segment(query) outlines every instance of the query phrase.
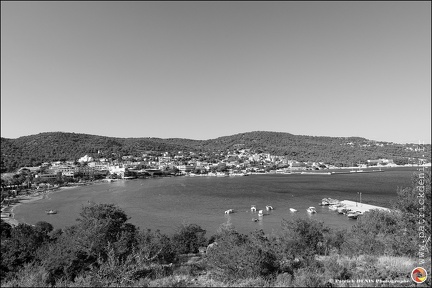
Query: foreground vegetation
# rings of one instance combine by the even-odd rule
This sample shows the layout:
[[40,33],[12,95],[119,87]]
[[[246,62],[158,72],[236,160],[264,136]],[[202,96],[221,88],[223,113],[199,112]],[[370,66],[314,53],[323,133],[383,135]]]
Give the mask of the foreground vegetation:
[[[421,266],[430,271],[430,241],[424,256],[425,263],[419,263],[419,243],[418,185],[421,175],[413,176],[413,186],[397,191],[398,199],[394,204],[394,212],[373,211],[366,213],[350,231],[329,229],[320,221],[298,218],[290,221],[282,220],[281,234],[265,235],[260,229],[247,235],[238,233],[232,226],[222,226],[216,235],[207,238],[205,229],[193,224],[185,225],[172,235],[168,236],[157,231],[141,230],[129,223],[127,215],[117,206],[110,204],[93,204],[84,207],[76,224],[67,228],[54,230],[51,224],[42,221],[33,226],[21,224],[13,228],[1,221],[1,287],[53,286],[58,287],[179,287],[183,286],[212,287],[250,286],[271,287],[368,287],[372,286],[387,287],[431,287],[430,277],[424,284],[417,285],[409,278],[413,267]],[[429,236],[431,231],[431,196],[430,171],[424,174],[425,199],[424,232]]]

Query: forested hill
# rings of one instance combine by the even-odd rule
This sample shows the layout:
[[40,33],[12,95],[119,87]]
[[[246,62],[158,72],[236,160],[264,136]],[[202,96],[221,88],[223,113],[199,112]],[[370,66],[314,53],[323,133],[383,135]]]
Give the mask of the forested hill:
[[389,158],[401,162],[407,162],[409,158],[425,158],[430,162],[431,144],[424,145],[426,151],[414,151],[418,145],[412,144],[398,144],[387,142],[380,142],[358,137],[322,137],[294,135],[289,133],[256,131],[254,132],[243,133],[206,140],[196,140],[176,138],[163,139],[159,138],[124,138],[108,137],[84,134],[57,132],[51,132],[21,137],[16,139],[1,138],[1,160],[2,172],[10,171],[23,166],[37,166],[44,162],[60,160],[76,160],[84,155],[97,156],[99,151],[103,157],[116,158],[125,155],[139,156],[150,151],[157,152],[169,152],[177,154],[178,151],[213,154],[213,152],[232,151],[236,149],[249,149],[253,152],[265,152],[275,155],[286,155],[291,159],[302,161],[318,161],[333,164],[351,165],[353,163],[364,163],[369,159]]

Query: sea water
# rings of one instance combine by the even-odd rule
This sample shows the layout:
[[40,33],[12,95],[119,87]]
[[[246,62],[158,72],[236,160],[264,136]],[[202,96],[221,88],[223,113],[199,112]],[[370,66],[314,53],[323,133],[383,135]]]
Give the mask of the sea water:
[[[56,229],[75,224],[83,205],[87,205],[91,202],[100,203],[113,203],[123,209],[130,218],[131,223],[143,229],[159,230],[166,234],[171,234],[184,224],[197,224],[207,231],[207,235],[213,235],[222,224],[229,223],[239,232],[248,233],[256,229],[262,229],[267,233],[278,232],[281,228],[281,221],[299,217],[309,217],[322,221],[331,228],[349,228],[357,222],[319,205],[322,198],[328,197],[343,200],[359,201],[361,192],[361,202],[389,208],[391,201],[396,199],[398,187],[410,187],[410,180],[416,168],[398,168],[379,173],[358,173],[334,175],[326,175],[272,174],[229,177],[166,177],[146,179],[120,180],[110,183],[99,183],[87,186],[61,190],[51,194],[47,198],[16,207],[14,213],[18,221],[33,224],[39,221],[50,222]],[[252,204],[258,209],[268,214],[260,218],[250,210]],[[311,215],[305,211],[310,206],[316,207],[317,213]],[[56,209],[58,214],[48,215],[44,212],[49,209]],[[265,211],[265,205],[271,205],[275,210]],[[226,215],[223,211],[233,209],[234,213]],[[295,208],[299,212],[292,213],[288,208]],[[260,220],[256,222],[252,221],[253,217]]]

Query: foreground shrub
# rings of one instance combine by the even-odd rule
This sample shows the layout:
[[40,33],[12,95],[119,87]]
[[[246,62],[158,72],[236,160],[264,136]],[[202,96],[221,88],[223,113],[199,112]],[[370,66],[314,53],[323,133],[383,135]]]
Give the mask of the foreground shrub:
[[10,237],[11,236],[12,226],[7,223],[2,219],[0,219],[0,235],[2,240]]
[[306,258],[316,254],[323,255],[332,249],[331,245],[334,243],[339,243],[341,240],[336,239],[341,236],[331,236],[332,230],[324,225],[323,223],[312,219],[307,219],[295,218],[297,219],[286,220],[282,220],[282,234],[279,240],[279,245],[280,253],[289,256]]
[[91,270],[88,274],[91,278],[91,286],[124,286],[131,285],[141,278],[152,278],[152,279],[164,277],[172,274],[172,265],[161,265],[153,263],[144,255],[146,251],[139,250],[132,252],[126,259],[122,259],[116,256],[116,254],[113,248],[109,248],[108,259],[105,261],[99,257],[98,261],[98,265],[93,266]]
[[24,265],[15,275],[16,276],[7,281],[3,281],[1,286],[4,287],[42,287],[46,286],[48,276],[48,272],[44,268],[39,265],[34,265],[33,263],[29,263]]
[[121,209],[111,204],[92,204],[84,207],[77,224],[67,228],[63,232],[54,243],[50,243],[42,252],[40,256],[43,267],[48,271],[49,275],[48,283],[54,285],[57,280],[64,278],[69,281],[73,281],[75,277],[100,265],[101,262],[107,261],[110,253],[114,253],[118,261],[124,261],[130,254],[136,244],[135,236],[136,232],[135,226],[125,222],[129,219]]
[[207,240],[205,237],[206,231],[199,226],[195,224],[187,224],[189,225],[184,225],[179,228],[177,232],[173,235],[172,240],[173,246],[177,254],[199,253],[199,247],[206,246]]
[[38,261],[37,252],[39,248],[44,246],[48,241],[49,238],[46,230],[41,229],[25,224],[20,224],[10,231],[10,237],[2,238],[1,243],[1,263],[0,278],[4,280],[7,276],[12,277],[14,273],[18,272],[23,268],[25,264],[30,263],[34,261]]
[[363,215],[352,228],[348,234],[345,241],[342,246],[343,253],[351,256],[368,254],[371,255],[414,256],[418,250],[418,233],[413,228],[417,227],[415,220],[407,214],[403,214],[399,212],[395,211],[390,212],[377,210],[371,210]]
[[149,287],[189,287],[195,284],[196,280],[192,277],[187,275],[178,275],[174,276],[170,276],[154,280],[149,282]]
[[159,230],[154,232],[149,229],[145,231],[139,231],[136,236],[137,248],[140,251],[147,261],[151,261],[161,263],[170,263],[174,262],[177,256],[177,251],[176,247],[173,243],[170,238],[165,235],[161,234]]
[[230,280],[235,279],[257,278],[262,276],[267,277],[278,270],[278,263],[276,257],[271,249],[267,245],[262,232],[257,232],[249,237],[241,234],[230,228],[227,228],[220,231],[212,248],[207,251],[207,260],[210,267],[214,269],[219,278],[226,278]]
[[306,267],[296,270],[294,274],[294,278],[292,282],[293,287],[322,287],[326,286],[329,281],[329,280],[324,274],[324,269],[318,266],[309,266],[311,267]]

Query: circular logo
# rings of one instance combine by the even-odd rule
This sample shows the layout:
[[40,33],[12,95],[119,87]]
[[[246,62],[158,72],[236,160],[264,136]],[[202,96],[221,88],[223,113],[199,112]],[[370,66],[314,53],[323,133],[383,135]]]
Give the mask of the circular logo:
[[425,269],[421,267],[415,267],[411,273],[411,277],[414,282],[419,283],[423,283],[427,278],[427,273]]

